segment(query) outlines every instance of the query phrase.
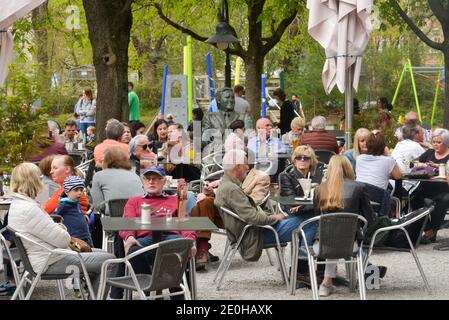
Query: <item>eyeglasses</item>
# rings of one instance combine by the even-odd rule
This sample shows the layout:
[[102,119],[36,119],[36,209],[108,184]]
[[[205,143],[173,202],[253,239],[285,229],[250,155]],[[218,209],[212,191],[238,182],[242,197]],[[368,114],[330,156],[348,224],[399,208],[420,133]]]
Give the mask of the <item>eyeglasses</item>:
[[299,156],[295,157],[295,160],[300,161],[300,160],[305,161],[310,161],[311,159],[311,157],[305,156]]

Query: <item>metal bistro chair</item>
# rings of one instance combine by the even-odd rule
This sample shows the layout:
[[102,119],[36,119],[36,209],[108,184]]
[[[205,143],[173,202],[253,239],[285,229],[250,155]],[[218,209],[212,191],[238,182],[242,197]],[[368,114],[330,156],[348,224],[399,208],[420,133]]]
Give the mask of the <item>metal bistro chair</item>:
[[[122,199],[113,199],[105,202],[105,208],[104,213],[103,211],[104,216],[117,217],[122,217],[125,206],[128,200],[126,197]],[[118,232],[108,232],[106,233],[103,229],[103,242],[102,240],[103,247],[102,249],[108,252],[114,253],[114,236],[118,236]]]
[[[4,232],[7,230],[6,227],[0,230],[0,247],[2,248],[4,269],[4,273],[5,283],[7,280],[6,275],[8,262],[11,267],[13,274],[14,281],[17,285],[20,281],[20,273],[17,264],[21,263],[21,259],[17,248],[9,248],[5,238],[2,234]],[[21,290],[19,293],[19,297],[22,301],[24,298],[23,291]]]
[[[381,228],[375,231],[372,237],[367,256],[365,262],[365,268],[374,249],[374,244],[377,236],[381,233],[390,231],[395,230],[402,230],[406,236],[409,246],[409,251],[412,255],[418,268],[425,285],[426,289],[430,291],[430,287],[418,257],[416,253],[415,249],[418,245],[421,239],[422,230],[427,221],[428,217],[435,207],[432,205],[427,206],[414,211],[409,214],[411,218],[402,223],[391,226]],[[417,239],[415,244],[412,243],[410,236],[406,228],[409,225],[424,218],[425,219],[420,234]],[[385,249],[389,250],[400,251],[405,251],[401,248],[390,248],[392,247],[384,248],[380,247],[375,249],[381,250]]]
[[[236,214],[230,210],[224,207],[219,207],[223,215],[228,215],[244,223],[245,225],[241,233],[238,237],[237,242],[228,244],[226,247],[224,256],[218,268],[213,280],[214,284],[221,272],[221,276],[217,285],[217,290],[220,290],[221,285],[223,281],[225,275],[230,265],[235,254],[238,250],[241,243],[246,233],[249,228],[262,228],[270,230],[273,232],[277,243],[272,244],[268,244],[264,245],[263,249],[275,248],[282,277],[286,284],[289,289],[289,284],[288,275],[285,263],[282,254],[283,253],[282,248],[287,246],[287,243],[281,243],[279,239],[278,235],[276,231],[272,226],[268,225],[254,225],[250,224]],[[229,236],[228,239],[229,242]]]
[[[102,266],[99,290],[99,297],[104,297],[104,292],[107,284],[111,286],[122,288],[128,290],[137,291],[140,297],[144,300],[176,295],[185,294],[185,299],[190,300],[191,296],[188,287],[185,272],[191,249],[193,245],[193,239],[182,238],[180,239],[166,240],[143,248],[123,258],[106,260]],[[136,256],[157,248],[151,274],[135,274],[135,273],[129,260]],[[123,263],[126,265],[126,272],[124,277],[107,277],[107,272],[109,264],[120,264]],[[165,294],[157,294],[153,295],[153,293],[167,289],[176,287],[181,287],[182,291]],[[144,294],[149,291],[150,297]]]
[[[326,259],[344,259],[345,264],[357,264],[360,298],[365,301],[366,295],[364,277],[364,267],[362,254],[363,248],[361,243],[358,251],[354,253],[353,248],[357,230],[359,227],[359,222],[363,222],[362,229],[365,230],[367,226],[367,222],[365,218],[359,215],[352,213],[327,213],[309,219],[303,222],[292,234],[292,265],[290,279],[290,291],[293,296],[295,294],[296,286],[297,263],[299,254],[299,233],[306,244],[306,237],[304,231],[305,226],[318,221],[319,223],[319,253],[317,254],[307,245],[301,247],[300,250],[306,253],[308,258],[312,290],[314,301],[319,299],[317,280],[315,270],[317,264],[327,264]],[[324,261],[316,261],[319,259]]]
[[[76,256],[80,261],[81,271],[84,276],[86,284],[88,288],[91,299],[95,300],[95,296],[85,264],[80,254],[74,251],[67,249],[50,249],[25,236],[9,227],[6,228],[11,232],[12,237],[16,244],[24,268],[24,272],[18,285],[11,299],[11,300],[15,300],[22,290],[24,286],[25,282],[30,282],[31,286],[28,291],[24,299],[29,300],[38,282],[41,280],[57,281],[59,296],[61,300],[65,300],[65,296],[63,280],[71,277],[73,273],[50,274],[41,271],[47,268],[49,259],[53,255],[69,255]],[[44,250],[48,252],[48,255],[43,268],[40,272],[35,272],[29,260],[28,255],[22,240],[29,242],[36,246],[40,247]],[[83,286],[81,285],[80,288],[84,300],[85,296]]]

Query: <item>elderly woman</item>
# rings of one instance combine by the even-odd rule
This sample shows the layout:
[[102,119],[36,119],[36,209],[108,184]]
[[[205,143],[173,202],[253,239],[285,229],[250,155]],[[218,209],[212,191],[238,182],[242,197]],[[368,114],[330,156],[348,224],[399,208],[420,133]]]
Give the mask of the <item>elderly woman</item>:
[[[318,162],[313,148],[307,145],[303,145],[297,147],[293,152],[291,157],[292,165],[291,169],[287,168],[284,172],[280,174],[280,196],[304,196],[303,190],[298,181],[298,179],[305,178],[310,178],[313,183],[322,183],[324,165]],[[307,212],[314,210],[312,206],[306,205],[308,206],[288,208],[292,214],[293,213],[308,211]]]
[[282,136],[282,142],[286,145],[292,145],[294,150],[300,143],[301,145],[302,138],[302,134],[305,126],[305,122],[304,118],[299,117],[295,117],[291,122],[291,131],[288,132],[283,135]]
[[343,155],[347,157],[350,162],[352,166],[352,167],[355,171],[357,158],[362,154],[366,154],[367,152],[366,141],[371,132],[368,129],[364,128],[359,128],[356,132],[354,136],[354,138],[353,149],[348,150],[343,153]]
[[[41,172],[36,165],[29,163],[23,163],[14,168],[12,175],[11,185],[13,193],[13,198],[9,212],[9,227],[34,240],[37,244],[24,241],[24,245],[29,257],[29,259],[34,271],[38,272],[42,270],[47,272],[47,274],[60,274],[66,272],[69,266],[78,266],[81,271],[80,260],[76,257],[72,256],[52,255],[48,261],[48,266],[45,263],[48,257],[48,251],[42,248],[46,247],[51,250],[56,248],[67,249],[69,245],[71,237],[64,226],[56,223],[41,209],[35,199],[38,193],[42,190],[43,186],[40,177]],[[100,279],[101,266],[104,261],[115,258],[112,254],[98,250],[98,251],[86,253],[80,253],[81,258],[83,259],[93,285],[94,292],[97,292]]]
[[[61,195],[64,191],[63,182],[64,184],[64,179],[70,176],[78,175],[78,171],[75,169],[75,165],[74,161],[70,156],[64,155],[58,155],[53,159],[50,173],[53,181],[60,185],[60,188],[56,190],[49,200],[45,204],[44,208],[47,213],[52,214],[55,210],[59,204]],[[88,209],[88,201],[84,192],[80,200],[81,209],[85,214]]]
[[137,135],[132,138],[129,144],[129,155],[132,166],[135,167],[135,173],[140,176],[141,170],[151,165],[155,165],[156,155],[150,152],[149,149],[150,143],[146,135]]
[[[435,201],[435,207],[431,215],[431,220],[427,223],[423,237],[423,243],[435,242],[437,233],[444,221],[447,209],[449,208],[449,186],[445,183],[435,183],[422,181],[415,193],[416,195],[412,202],[413,209],[417,209],[424,206],[424,198],[429,198]],[[419,158],[419,165],[428,165],[436,167],[441,163],[446,164],[449,160],[449,131],[445,129],[436,129],[432,134],[432,139],[431,141],[433,148],[426,151]]]
[[[103,165],[103,170],[95,174],[93,178],[91,192],[94,208],[98,210],[104,208],[105,201],[106,202],[113,199],[126,199],[138,195],[143,195],[143,186],[141,180],[135,173],[131,172],[131,166],[125,154],[117,147],[111,147],[106,150]],[[126,188],[117,188],[118,185],[126,186]]]

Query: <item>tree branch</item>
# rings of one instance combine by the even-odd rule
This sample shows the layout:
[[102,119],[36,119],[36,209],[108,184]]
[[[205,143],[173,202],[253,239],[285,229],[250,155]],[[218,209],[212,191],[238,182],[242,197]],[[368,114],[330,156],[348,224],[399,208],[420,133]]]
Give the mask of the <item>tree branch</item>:
[[442,51],[443,49],[443,45],[442,43],[438,43],[432,40],[419,29],[419,28],[411,19],[400,6],[397,2],[396,0],[389,0],[390,4],[392,5],[402,18],[417,36],[425,43],[432,48]]
[[199,35],[193,31],[182,26],[168,18],[163,12],[161,7],[159,3],[154,3],[154,7],[155,7],[160,18],[168,24],[178,30],[193,37],[195,39],[203,42],[207,40],[208,38]]
[[273,34],[267,40],[266,44],[262,46],[262,50],[264,55],[268,53],[280,40],[284,32],[288,26],[292,23],[295,18],[297,14],[297,9],[293,9],[292,13],[286,18],[282,20]]
[[441,1],[437,0],[428,0],[429,6],[434,15],[435,15],[440,22],[440,23],[446,27],[449,21],[449,16],[447,10],[444,9],[441,3]]

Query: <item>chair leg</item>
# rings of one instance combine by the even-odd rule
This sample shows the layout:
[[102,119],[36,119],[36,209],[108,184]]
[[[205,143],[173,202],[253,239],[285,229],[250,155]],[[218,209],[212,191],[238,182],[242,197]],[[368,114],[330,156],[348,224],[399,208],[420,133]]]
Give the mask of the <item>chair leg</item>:
[[274,266],[274,264],[271,257],[270,250],[271,249],[265,249],[266,254],[268,258],[269,262],[271,266]]
[[235,248],[232,249],[229,255],[224,263],[225,263],[222,273],[217,286],[217,290],[220,290],[221,285],[224,279],[224,277],[229,267],[234,256],[238,249],[238,247],[236,244]]
[[[17,284],[16,289],[12,297],[11,296],[11,300],[16,300],[17,296],[20,294],[22,294],[23,296],[22,288],[24,285],[29,274],[27,271],[24,271],[24,272],[21,279],[19,283]],[[25,298],[19,297],[23,300],[25,300]]]
[[229,244],[229,240],[227,239],[226,241],[225,250],[221,263],[220,263],[218,268],[215,274],[213,281],[213,283],[215,283],[218,277],[224,266],[224,264],[231,250],[231,245]]
[[[366,300],[366,286],[364,276],[363,259],[361,252],[360,252],[357,258],[357,265],[359,290],[360,294],[360,299],[362,300]],[[355,263],[351,263],[352,265]]]
[[58,293],[59,295],[60,300],[66,300],[66,298],[64,288],[63,280],[57,280]]
[[29,289],[25,298],[25,300],[29,300],[33,292],[35,287],[40,279],[40,274],[38,275],[33,279],[30,289]]
[[319,296],[317,282],[315,267],[314,258],[310,256],[308,256],[309,270],[309,274],[311,283],[313,298],[315,300],[319,300]]
[[283,254],[282,249],[279,245],[276,249],[276,253],[281,274],[284,281],[287,287],[287,292],[290,288],[288,276]]
[[188,285],[186,274],[184,272],[183,277],[183,285],[182,287],[184,291],[185,299],[186,300],[192,300],[192,299]]
[[299,257],[298,250],[299,250],[298,245],[298,240],[296,235],[293,235],[293,238],[291,244],[292,244],[291,257],[291,263],[290,284],[290,291],[291,295],[295,295],[296,289],[296,277],[298,265],[298,255]]

